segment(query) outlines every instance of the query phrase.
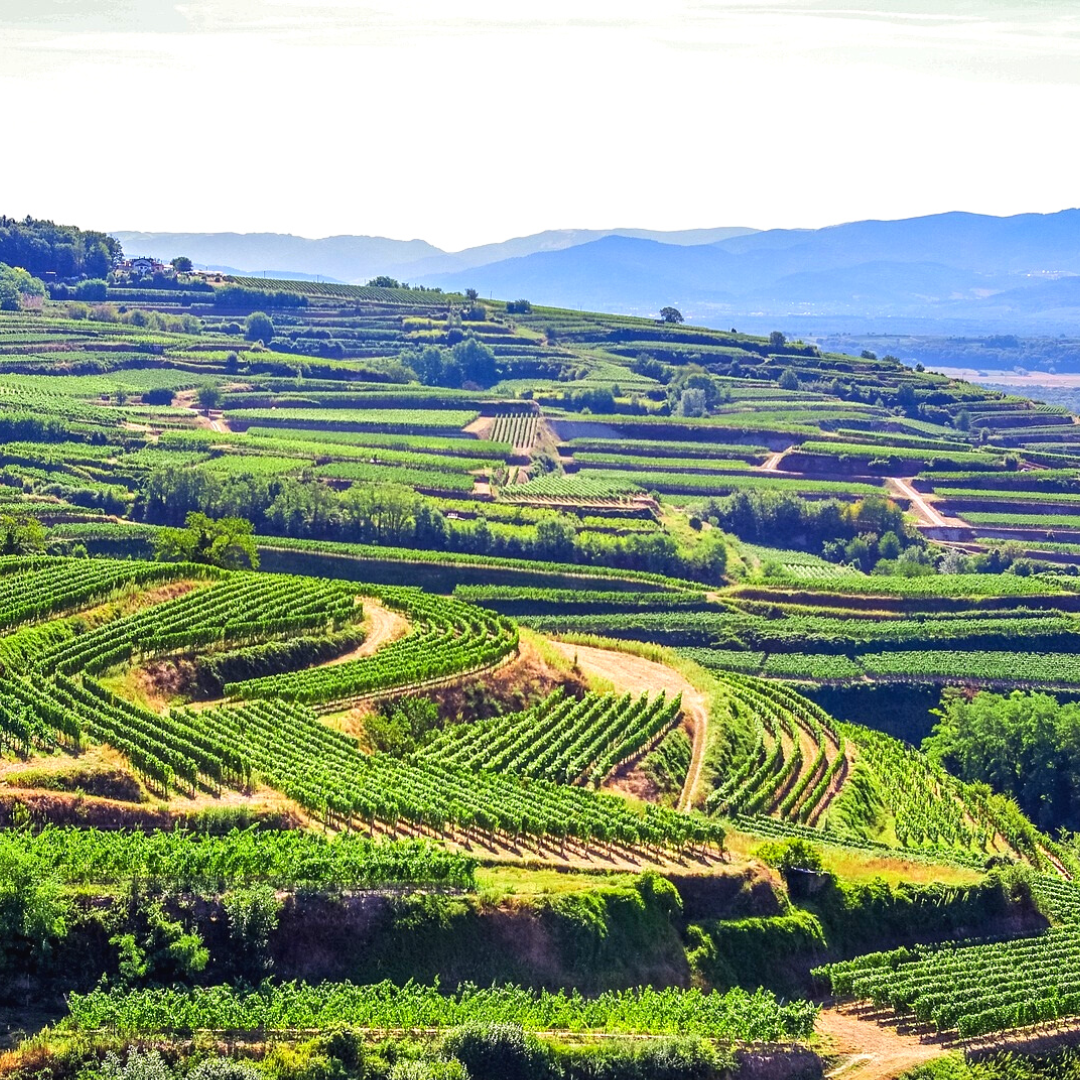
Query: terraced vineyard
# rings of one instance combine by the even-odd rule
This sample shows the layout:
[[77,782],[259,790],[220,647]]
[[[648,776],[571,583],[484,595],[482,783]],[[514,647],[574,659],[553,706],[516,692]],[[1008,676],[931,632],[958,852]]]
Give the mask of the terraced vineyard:
[[651,700],[646,694],[634,700],[630,695],[588,695],[579,701],[557,692],[526,713],[452,728],[423,751],[422,759],[478,770],[507,771],[526,776],[567,783],[601,784],[617,767],[653,747],[679,720],[681,703],[678,698],[668,703],[662,693]]
[[225,685],[225,693],[230,697],[274,699],[299,702],[336,703],[395,688],[431,682],[449,676],[486,669],[515,651],[517,644],[516,630],[505,620],[457,601],[435,599],[418,590],[381,590],[378,595],[390,607],[400,610],[410,621],[413,629],[406,637],[383,648],[376,655],[320,669],[273,676]]
[[834,722],[824,712],[788,690],[755,679],[732,675],[726,681],[731,690],[731,709],[736,716],[746,712],[752,719],[756,745],[743,761],[709,797],[709,809],[735,815],[776,814],[779,818],[816,824],[845,775],[848,767],[844,737],[836,732]]
[[[747,921],[741,908],[701,917],[698,875],[746,874],[760,839],[821,842],[827,864],[864,877],[821,887],[913,940],[975,927],[987,861],[1019,865],[987,903],[1009,928],[1030,870],[1057,878],[1036,896],[1055,925],[1032,939],[912,947],[831,966],[833,989],[968,1036],[1080,1012],[1071,876],[1080,875],[1075,844],[1038,831],[1009,798],[865,724],[839,722],[826,709],[921,738],[943,684],[1069,689],[1080,685],[1080,545],[1066,544],[1080,490],[1080,436],[1066,411],[877,358],[837,355],[805,342],[407,289],[200,277],[141,286],[112,277],[92,307],[57,280],[44,311],[0,314],[0,744],[3,775],[61,773],[67,788],[0,786],[0,816],[25,828],[0,830],[0,863],[39,870],[44,892],[82,890],[110,908],[72,972],[97,966],[82,985],[53,970],[52,995],[71,994],[71,1028],[147,1034],[204,1028],[395,1027],[509,1019],[531,1029],[741,1038],[806,1038],[816,1010],[763,993],[657,990],[601,995],[603,987],[664,979],[695,985],[757,984],[841,954],[835,927],[790,894]],[[194,513],[246,523],[267,573],[191,564],[148,561]],[[252,969],[239,960],[199,973],[195,923],[208,910],[214,950],[251,932],[279,902],[282,928],[269,964]],[[343,964],[310,986],[273,983],[294,947],[308,964]],[[83,791],[90,767],[139,791],[132,803]],[[124,887],[127,875],[198,898],[167,908]],[[312,894],[348,932],[296,931]],[[585,968],[599,980],[587,996],[500,987],[502,982],[577,986]],[[340,980],[393,970],[420,982],[361,987]],[[434,988],[444,965],[490,990]],[[274,334],[252,346],[244,322],[263,311]],[[47,827],[50,820],[124,824],[110,833]],[[917,884],[868,883],[884,864],[894,879],[914,865]],[[745,974],[783,936],[783,963]],[[404,1059],[382,1070],[394,1080],[453,1072],[412,1072]],[[607,657],[602,671],[570,658],[577,647]],[[509,620],[569,640],[553,649]],[[13,938],[0,951],[3,966],[24,944]],[[565,870],[553,887],[536,866]],[[1049,792],[1072,782],[1047,770]],[[349,1043],[341,1031],[317,1053]]]
[[519,413],[515,414],[501,414],[497,416],[487,436],[490,441],[511,445],[516,453],[529,453],[536,440],[539,427],[539,415],[532,413]]
[[587,1000],[576,994],[538,992],[510,986],[483,989],[464,985],[448,996],[437,987],[413,985],[402,987],[384,983],[366,987],[343,984],[272,986],[252,993],[151,991],[118,996],[97,992],[74,999],[69,1028],[76,1031],[102,1029],[138,1035],[206,1030],[263,1031],[327,1026],[384,1029],[445,1028],[478,1021],[517,1024],[530,1031],[549,1031],[697,1035],[749,1042],[807,1037],[812,1030],[817,1009],[802,1002],[782,1004],[769,993],[748,994],[739,990],[726,993],[643,988]]
[[[81,630],[68,620],[19,632],[45,647],[40,651],[8,647],[6,672],[0,681],[0,732],[5,743],[23,754],[63,744],[77,751],[91,741],[104,743],[123,753],[137,772],[166,795],[266,783],[334,825],[515,846],[525,840],[588,852],[597,843],[611,851],[673,853],[722,845],[724,829],[714,822],[649,806],[635,810],[619,799],[587,792],[571,782],[598,784],[619,764],[648,750],[679,718],[679,702],[662,696],[553,698],[510,724],[500,752],[490,723],[454,730],[428,751],[408,760],[362,753],[355,739],[327,727],[303,701],[326,709],[346,699],[423,685],[487,668],[516,651],[517,631],[501,617],[452,599],[438,599],[416,589],[364,587],[364,594],[407,618],[410,632],[366,657],[225,686],[228,695],[245,703],[154,713],[115,694],[92,676],[162,655],[285,638],[309,631],[333,632],[363,617],[356,586],[341,581],[220,571],[185,594]],[[6,562],[4,580],[37,580],[42,560]],[[60,560],[56,565],[77,578],[87,563]],[[86,592],[71,588],[66,594],[70,608],[84,606]],[[181,565],[165,567],[176,578],[195,572]],[[481,762],[469,748],[486,747],[491,754]]]
[[[1062,1020],[1080,1014],[1080,933],[1075,924],[1034,937],[982,944],[959,944],[898,950],[892,953],[871,954],[824,968],[820,973],[829,980],[834,993],[871,1001],[877,1009],[890,1009],[966,1039],[993,1034],[1008,1029]],[[1076,921],[1075,896],[1070,918]]]

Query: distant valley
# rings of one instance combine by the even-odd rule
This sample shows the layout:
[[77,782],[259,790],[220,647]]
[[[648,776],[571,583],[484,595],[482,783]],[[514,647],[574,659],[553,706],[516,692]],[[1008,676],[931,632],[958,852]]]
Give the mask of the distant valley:
[[129,254],[187,255],[201,266],[279,277],[312,277],[356,283],[384,274],[403,281],[456,291],[475,287],[482,296],[522,296],[537,304],[650,316],[667,304],[677,305],[689,322],[731,324],[755,333],[777,327],[791,334],[986,334],[1004,329],[1029,335],[1069,333],[1080,328],[1080,209],[1051,214],[1028,214],[1002,218],[960,212],[894,221],[865,221],[812,230],[767,230],[733,227],[667,233],[640,229],[556,230],[450,253],[421,240],[402,241],[362,236],[340,236],[314,240],[282,234],[115,233]]

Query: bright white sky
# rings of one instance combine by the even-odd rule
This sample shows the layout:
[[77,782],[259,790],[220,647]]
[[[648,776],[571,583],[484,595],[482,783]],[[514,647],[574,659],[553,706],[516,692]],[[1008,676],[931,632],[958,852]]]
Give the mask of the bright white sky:
[[834,0],[186,0],[0,0],[0,94],[8,106],[0,150],[0,213],[41,216],[88,227],[166,231],[278,231],[315,237],[346,233],[425,239],[448,250],[561,227],[817,226],[870,217],[894,218],[957,209],[997,214],[1055,210],[1078,204],[1076,121],[1080,111],[1080,6],[1072,0]]

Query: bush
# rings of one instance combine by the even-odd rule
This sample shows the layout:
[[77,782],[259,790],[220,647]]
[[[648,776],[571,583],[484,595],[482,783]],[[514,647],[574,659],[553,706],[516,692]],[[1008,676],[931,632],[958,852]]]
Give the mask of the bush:
[[155,1050],[141,1051],[136,1048],[129,1053],[126,1061],[122,1061],[116,1053],[111,1051],[107,1054],[102,1064],[101,1075],[105,1080],[174,1080],[173,1074],[159,1053]]
[[260,341],[264,344],[268,344],[274,339],[275,329],[273,322],[265,312],[254,312],[245,320],[245,338],[250,341]]
[[824,868],[821,848],[800,837],[766,842],[755,849],[754,854],[764,862],[785,874],[793,870],[819,872]]
[[555,1073],[541,1043],[534,1037],[526,1034],[520,1026],[511,1024],[461,1027],[450,1034],[444,1044],[444,1049],[464,1064],[472,1080],[541,1080]]
[[559,1054],[562,1075],[568,1080],[717,1080],[732,1073],[733,1062],[722,1058],[707,1042],[694,1038],[669,1038],[649,1041],[616,1040],[603,1045],[571,1048]]
[[187,1080],[263,1080],[263,1074],[249,1062],[235,1060],[224,1057],[207,1058],[194,1067],[188,1074]]

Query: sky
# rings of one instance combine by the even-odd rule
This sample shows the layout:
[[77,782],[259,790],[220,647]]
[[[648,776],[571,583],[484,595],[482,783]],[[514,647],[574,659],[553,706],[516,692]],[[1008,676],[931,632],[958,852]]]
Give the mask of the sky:
[[1080,204],[1075,116],[1080,115],[1080,4],[1067,0],[701,0],[186,0],[0,0],[0,96],[9,105],[0,150],[0,214],[40,216],[89,228],[159,231],[288,232],[313,238],[344,233],[422,239],[449,251],[553,228],[814,227],[867,218],[898,218],[958,209],[1001,215],[1059,209]]

